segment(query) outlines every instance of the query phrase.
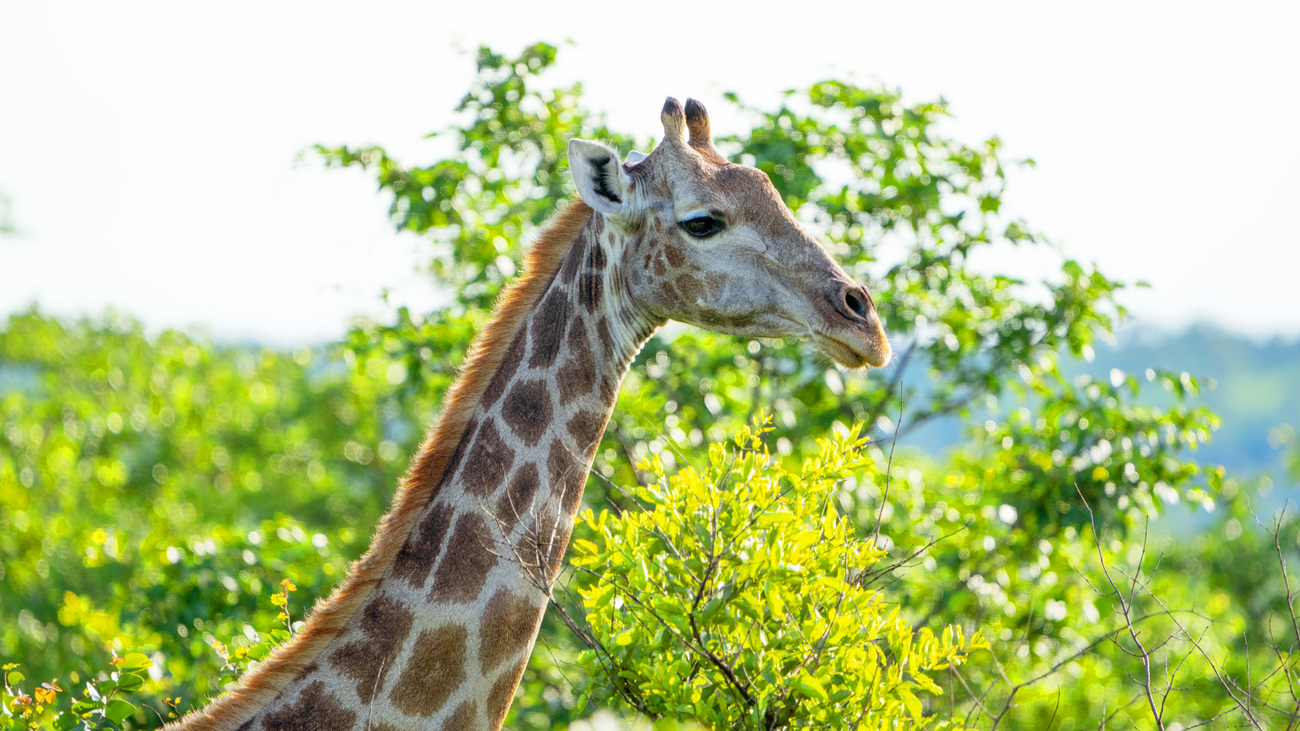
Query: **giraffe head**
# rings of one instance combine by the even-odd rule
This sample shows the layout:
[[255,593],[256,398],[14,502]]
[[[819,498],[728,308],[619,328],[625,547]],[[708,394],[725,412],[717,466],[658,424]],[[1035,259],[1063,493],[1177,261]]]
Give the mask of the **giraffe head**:
[[631,301],[660,320],[674,319],[715,331],[749,337],[798,337],[811,340],[817,349],[841,365],[852,368],[885,365],[892,352],[869,292],[850,278],[818,242],[799,225],[766,175],[755,168],[729,163],[713,146],[706,109],[693,99],[684,106],[670,97],[663,108],[664,139],[649,156],[633,152],[623,164],[614,150],[600,143],[574,139],[569,144],[569,158],[579,195],[610,226],[622,232],[622,252],[614,252]]

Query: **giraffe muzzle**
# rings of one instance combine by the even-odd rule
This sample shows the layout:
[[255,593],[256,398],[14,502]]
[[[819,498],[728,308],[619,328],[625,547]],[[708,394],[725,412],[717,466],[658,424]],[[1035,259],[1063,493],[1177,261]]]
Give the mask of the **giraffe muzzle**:
[[822,326],[814,329],[814,344],[824,353],[837,363],[848,368],[879,367],[886,365],[892,356],[892,350],[873,301],[866,288],[851,281],[841,281],[826,295],[832,308],[822,309],[824,321]]

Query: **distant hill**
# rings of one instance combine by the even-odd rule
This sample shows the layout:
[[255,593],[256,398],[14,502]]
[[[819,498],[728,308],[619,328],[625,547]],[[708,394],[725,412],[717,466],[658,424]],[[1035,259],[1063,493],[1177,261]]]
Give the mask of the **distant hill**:
[[[1112,368],[1139,373],[1149,368],[1183,371],[1215,381],[1215,387],[1202,392],[1202,402],[1222,416],[1222,426],[1199,455],[1204,462],[1222,464],[1236,474],[1249,475],[1271,472],[1280,484],[1284,483],[1284,451],[1270,445],[1270,432],[1286,424],[1300,432],[1300,340],[1275,339],[1263,342],[1237,337],[1215,327],[1200,325],[1177,334],[1138,330],[1123,332],[1116,346],[1098,344],[1093,362],[1072,361],[1064,369],[1070,373],[1087,373],[1105,379]],[[955,419],[929,425],[908,436],[906,441],[927,450],[940,450],[963,441]],[[1154,388],[1151,392],[1151,403],[1160,403]]]

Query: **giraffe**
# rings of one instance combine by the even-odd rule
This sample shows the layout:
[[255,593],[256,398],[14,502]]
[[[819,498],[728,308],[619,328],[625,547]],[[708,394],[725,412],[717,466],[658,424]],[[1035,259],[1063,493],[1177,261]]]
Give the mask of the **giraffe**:
[[573,139],[568,157],[578,194],[545,228],[526,256],[523,275],[502,295],[492,323],[478,337],[436,423],[414,459],[368,550],[333,594],[315,607],[301,631],[212,704],[168,727],[177,731],[316,731],[495,730],[501,727],[535,641],[593,459],[624,376],[636,354],[654,331],[671,319],[725,333],[753,337],[801,337],[840,365],[855,369],[886,364],[892,353],[871,297],[800,227],[762,171],[728,162],[713,146],[707,112],[699,102],[667,99],[661,114],[664,136],[651,154],[631,153],[626,162],[602,143]]

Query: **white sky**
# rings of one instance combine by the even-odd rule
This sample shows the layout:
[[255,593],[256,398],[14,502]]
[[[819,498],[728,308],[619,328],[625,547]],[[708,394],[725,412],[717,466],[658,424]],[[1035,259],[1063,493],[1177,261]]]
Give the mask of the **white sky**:
[[1148,280],[1155,288],[1124,299],[1141,322],[1170,328],[1205,319],[1253,336],[1299,335],[1300,209],[1300,87],[1300,3],[1042,3],[824,2],[790,3],[597,4],[569,10],[544,2],[335,4],[321,2],[77,3],[0,0],[0,192],[10,198],[18,238],[0,238],[0,316],[38,302],[47,313],[74,314],[113,308],[143,319],[151,328],[203,326],[220,339],[252,339],[279,344],[315,343],[337,337],[354,314],[382,315],[381,288],[392,288],[396,300],[427,308],[434,295],[414,270],[418,241],[393,232],[369,175],[294,163],[298,151],[313,143],[383,144],[405,162],[427,163],[432,148],[421,136],[446,124],[473,73],[472,49],[482,42],[510,53],[535,40],[577,42],[562,51],[555,82],[583,81],[588,106],[606,111],[614,128],[655,136],[663,96],[696,96],[710,106],[719,134],[739,129],[720,94],[732,89],[753,102],[772,101],[779,91],[831,76],[884,81],[914,103],[944,95],[957,117],[946,132],[971,143],[999,133],[1010,157],[1033,156],[1039,167],[1013,175],[1008,204],[1074,255],[1119,278]]

